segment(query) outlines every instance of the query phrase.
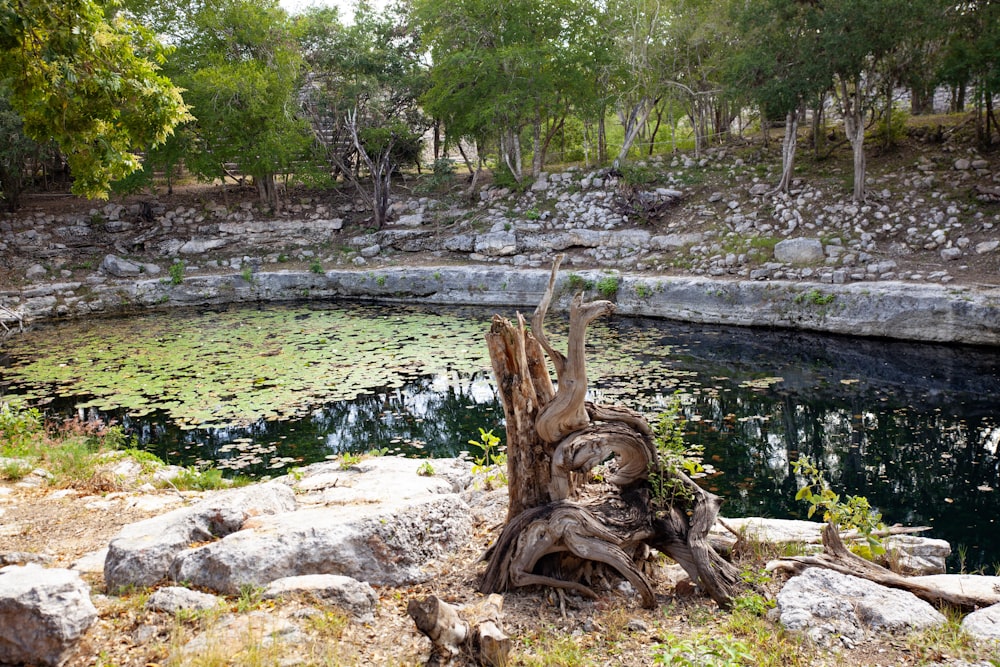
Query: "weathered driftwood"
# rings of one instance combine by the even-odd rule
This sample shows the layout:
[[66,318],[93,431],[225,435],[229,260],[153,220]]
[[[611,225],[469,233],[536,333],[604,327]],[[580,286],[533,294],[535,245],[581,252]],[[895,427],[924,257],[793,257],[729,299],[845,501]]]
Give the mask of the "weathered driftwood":
[[769,571],[795,575],[810,567],[821,567],[866,579],[881,585],[908,591],[920,598],[936,605],[948,604],[967,612],[994,604],[996,599],[979,597],[972,593],[959,593],[941,589],[899,574],[858,556],[845,547],[836,527],[831,523],[827,523],[822,532],[824,552],[818,555],[786,557],[769,562],[766,567]]
[[411,599],[408,604],[407,613],[414,621],[418,629],[432,641],[432,651],[427,664],[431,666],[441,666],[484,665],[490,667],[501,667],[507,664],[511,643],[509,637],[501,630],[502,595],[491,595],[477,603],[460,608],[445,602],[432,595],[423,600]]
[[[531,332],[519,313],[516,325],[496,315],[486,338],[507,422],[509,501],[507,525],[485,558],[489,561],[479,589],[484,593],[501,593],[512,587],[536,584],[568,589],[593,598],[592,589],[580,581],[581,563],[601,563],[614,569],[634,586],[646,607],[655,605],[655,592],[638,565],[652,546],[679,561],[694,582],[725,607],[740,582],[736,568],[716,554],[706,539],[722,502],[676,470],[660,470],[652,430],[642,415],[624,407],[595,405],[586,401],[587,385],[585,358],[586,327],[596,318],[614,312],[614,305],[607,301],[584,302],[579,293],[572,299],[566,355],[555,349],[547,339],[543,323],[555,294],[560,255],[554,263],[546,292],[533,315]],[[672,478],[687,491],[673,507],[652,496],[649,473]],[[587,484],[591,470],[613,457],[604,485]],[[548,372],[544,355],[551,361],[558,379],[555,390]]]

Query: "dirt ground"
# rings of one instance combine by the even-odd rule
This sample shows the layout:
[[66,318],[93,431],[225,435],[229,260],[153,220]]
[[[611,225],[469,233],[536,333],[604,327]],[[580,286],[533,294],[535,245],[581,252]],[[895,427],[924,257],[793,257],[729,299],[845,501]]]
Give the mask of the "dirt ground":
[[[91,586],[100,619],[89,629],[64,667],[184,665],[295,665],[304,664],[365,665],[424,665],[431,643],[417,631],[405,610],[410,599],[434,595],[458,605],[479,599],[476,588],[481,556],[500,526],[487,519],[476,526],[472,543],[445,561],[432,564],[433,577],[426,583],[403,588],[378,587],[379,602],[374,622],[328,625],[301,622],[316,615],[317,605],[311,600],[259,601],[229,598],[222,617],[174,616],[142,607],[151,591],[134,591],[121,596],[105,596],[102,574],[90,571],[83,577]],[[531,586],[505,595],[504,630],[514,639],[514,665],[615,665],[688,664],[709,665],[750,664],[702,656],[701,661],[655,663],[658,644],[701,646],[713,635],[766,646],[774,665],[899,665],[958,664],[954,648],[963,642],[925,637],[875,637],[851,650],[831,650],[812,646],[761,619],[756,627],[734,628],[729,616],[684,584],[673,589],[667,580],[657,581],[658,605],[652,611],[639,607],[635,594],[599,585],[600,599],[592,601]],[[54,567],[67,567],[82,557],[104,547],[123,526],[177,506],[173,503],[158,510],[140,509],[149,500],[179,501],[175,491],[91,493],[85,491],[0,482],[0,558],[9,563],[26,557]],[[293,622],[305,630],[293,640],[248,649],[247,638],[228,638],[220,626],[258,617]],[[964,647],[959,654],[966,658],[1000,660],[1000,649]],[[220,643],[214,650],[183,648],[198,636]],[[189,502],[198,495],[186,492]]]

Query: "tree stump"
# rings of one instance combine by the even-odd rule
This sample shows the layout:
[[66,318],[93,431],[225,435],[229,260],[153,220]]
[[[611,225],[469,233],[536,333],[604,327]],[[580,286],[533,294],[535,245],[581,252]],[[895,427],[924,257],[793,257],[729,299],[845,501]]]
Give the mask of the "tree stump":
[[[495,315],[486,339],[506,419],[509,493],[507,524],[486,555],[488,565],[479,586],[482,593],[501,593],[513,587],[539,584],[569,590],[594,598],[593,590],[579,580],[580,563],[598,563],[610,567],[633,585],[647,608],[656,605],[655,593],[638,565],[651,546],[678,561],[696,584],[725,609],[740,584],[737,568],[717,554],[706,539],[717,516],[722,500],[699,487],[680,470],[661,469],[651,427],[642,415],[625,407],[596,405],[586,401],[587,379],[585,360],[586,329],[594,319],[614,312],[616,306],[608,301],[584,302],[579,292],[572,300],[566,355],[554,349],[545,335],[544,321],[555,294],[561,255],[554,261],[546,292],[534,313],[530,331],[519,313],[516,324]],[[668,500],[657,496],[650,479],[668,480],[685,491]],[[590,470],[612,458],[612,473],[600,485],[588,482]],[[553,365],[558,383],[553,387],[545,357]]]

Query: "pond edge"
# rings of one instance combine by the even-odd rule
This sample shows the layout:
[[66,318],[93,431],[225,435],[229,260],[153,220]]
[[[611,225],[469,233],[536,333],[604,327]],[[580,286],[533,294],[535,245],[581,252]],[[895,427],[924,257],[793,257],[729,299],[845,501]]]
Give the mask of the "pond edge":
[[[781,281],[727,281],[696,277],[648,276],[598,270],[562,272],[558,307],[565,308],[574,289],[584,289],[589,298],[608,298],[616,303],[618,314],[668,319],[693,323],[789,329],[913,341],[1000,346],[1000,287],[918,284],[895,281],[845,284]],[[99,315],[116,315],[151,309],[273,302],[351,300],[534,309],[547,286],[548,270],[469,266],[428,266],[420,267],[388,267],[366,270],[284,271],[187,276],[177,283],[169,279],[119,280],[105,279],[38,285],[16,291],[0,291],[0,321],[10,330],[38,321]]]

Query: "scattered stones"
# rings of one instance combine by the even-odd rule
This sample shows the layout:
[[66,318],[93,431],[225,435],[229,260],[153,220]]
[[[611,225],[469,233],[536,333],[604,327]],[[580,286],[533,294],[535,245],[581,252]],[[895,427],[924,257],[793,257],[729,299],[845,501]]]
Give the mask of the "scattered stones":
[[30,564],[23,566],[12,565],[0,569],[0,664],[31,664],[53,666],[60,665],[82,635],[97,618],[97,611],[90,599],[90,589],[77,572],[63,569],[50,569]]

